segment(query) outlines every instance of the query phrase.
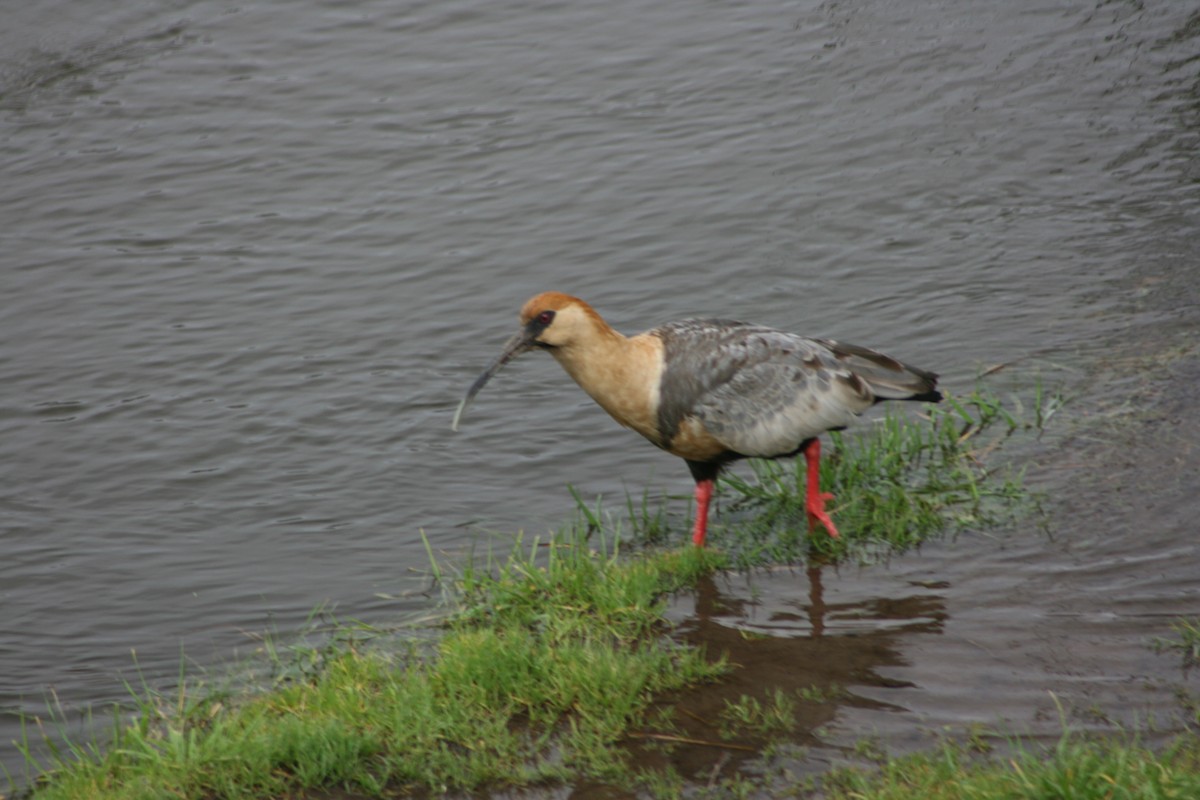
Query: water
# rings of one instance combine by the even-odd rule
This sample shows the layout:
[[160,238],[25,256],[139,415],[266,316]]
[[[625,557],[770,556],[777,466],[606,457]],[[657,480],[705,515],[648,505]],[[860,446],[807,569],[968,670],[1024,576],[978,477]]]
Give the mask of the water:
[[[569,480],[585,495],[689,491],[685,466],[615,427],[548,359],[529,356],[490,384],[458,435],[448,429],[455,403],[515,326],[515,311],[532,292],[552,288],[584,296],[625,332],[692,314],[737,317],[882,348],[967,388],[980,367],[1003,363],[1030,381],[1036,365],[1093,363],[1104,342],[1177,319],[1138,292],[1166,284],[1193,293],[1197,226],[1195,57],[1200,22],[1180,4],[1008,2],[642,3],[297,3],[119,2],[99,11],[53,0],[7,9],[0,48],[0,547],[0,748],[6,767],[17,765],[15,712],[41,713],[51,692],[69,709],[121,699],[129,675],[168,687],[183,657],[206,665],[236,658],[265,628],[293,631],[323,602],[344,614],[383,622],[425,609],[421,532],[446,551],[558,526],[570,512]],[[972,711],[986,720],[1007,698],[999,696]],[[1183,538],[1162,545],[1196,556]]]

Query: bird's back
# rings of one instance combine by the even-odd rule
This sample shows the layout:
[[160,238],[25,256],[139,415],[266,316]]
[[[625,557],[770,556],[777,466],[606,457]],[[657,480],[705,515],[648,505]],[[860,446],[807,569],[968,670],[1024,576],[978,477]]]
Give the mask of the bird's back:
[[825,431],[844,427],[866,408],[881,399],[940,399],[934,374],[908,366],[876,351],[823,339],[815,339],[756,325],[723,319],[692,319],[669,323],[646,333],[662,340],[664,365],[659,388],[658,426],[663,447],[672,451],[671,442],[683,427],[699,425],[727,450],[726,457],[748,456],[771,457],[792,453],[806,440]]

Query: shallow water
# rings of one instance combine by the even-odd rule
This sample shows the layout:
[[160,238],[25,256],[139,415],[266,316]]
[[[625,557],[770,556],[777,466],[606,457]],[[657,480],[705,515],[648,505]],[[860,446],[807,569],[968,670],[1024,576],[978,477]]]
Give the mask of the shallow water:
[[[458,435],[448,429],[455,403],[513,328],[516,309],[531,292],[553,287],[586,297],[622,331],[694,314],[738,317],[881,348],[942,374],[948,388],[968,389],[979,367],[1007,361],[1019,386],[1045,373],[1096,399],[1139,370],[1093,370],[1120,337],[1164,338],[1180,324],[1178,298],[1194,292],[1198,211],[1196,52],[1200,21],[1180,4],[827,2],[705,6],[683,3],[295,3],[123,2],[99,12],[52,0],[9,10],[0,39],[0,364],[0,764],[17,766],[15,712],[40,713],[50,692],[71,710],[124,697],[123,677],[170,686],[182,657],[209,665],[254,648],[253,632],[296,629],[319,603],[379,623],[425,609],[421,532],[448,551],[558,526],[571,510],[568,481],[586,496],[690,490],[686,468],[613,425],[547,359],[529,356],[488,385]],[[935,576],[943,643],[970,629],[956,650],[929,649],[930,631],[902,625],[889,632],[904,680],[926,688],[921,669],[936,659],[937,702],[902,693],[883,700],[927,719],[989,719],[1045,704],[1046,676],[1078,655],[1047,650],[1042,665],[1014,660],[980,693],[979,652],[1003,652],[1013,631],[1079,629],[1093,619],[1063,572],[1086,542],[1100,596],[1131,592],[1141,610],[1128,624],[1156,632],[1193,601],[1194,530],[1162,517],[1149,538],[1128,527],[1110,536],[1021,534],[927,549],[861,585],[827,575],[826,592],[884,601],[911,596],[906,574]],[[1064,468],[1035,476],[1050,492],[1075,492],[1076,474]],[[806,585],[770,591],[780,606],[802,607]],[[1020,607],[997,601],[1019,590]]]

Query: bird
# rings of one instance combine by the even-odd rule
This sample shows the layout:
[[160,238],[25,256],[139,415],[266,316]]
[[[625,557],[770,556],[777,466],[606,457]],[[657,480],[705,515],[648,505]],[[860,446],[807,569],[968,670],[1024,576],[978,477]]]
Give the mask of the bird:
[[840,536],[825,505],[834,495],[819,490],[820,433],[844,429],[865,410],[883,400],[941,401],[937,375],[870,349],[825,338],[810,338],[760,325],[726,319],[682,319],[628,337],[615,330],[585,300],[551,290],[530,298],[519,311],[519,330],[511,336],[494,362],[474,381],[457,408],[451,426],[456,432],[468,406],[493,376],[517,356],[536,349],[549,353],[587,394],[620,424],[637,432],[659,448],[685,460],[695,482],[695,513],[691,538],[696,547],[705,547],[709,508],[717,477],[727,465],[744,458],[781,459],[803,454],[806,460],[806,511],[811,535],[818,522],[833,539]]

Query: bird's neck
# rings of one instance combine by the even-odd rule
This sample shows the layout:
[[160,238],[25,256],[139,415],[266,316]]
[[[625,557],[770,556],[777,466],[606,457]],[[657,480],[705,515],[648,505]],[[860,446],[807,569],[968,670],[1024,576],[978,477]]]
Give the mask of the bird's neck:
[[590,335],[551,352],[565,370],[585,392],[621,424],[631,428],[653,440],[657,437],[656,417],[658,402],[658,386],[662,368],[661,343],[656,338],[642,335],[627,338],[600,320]]

